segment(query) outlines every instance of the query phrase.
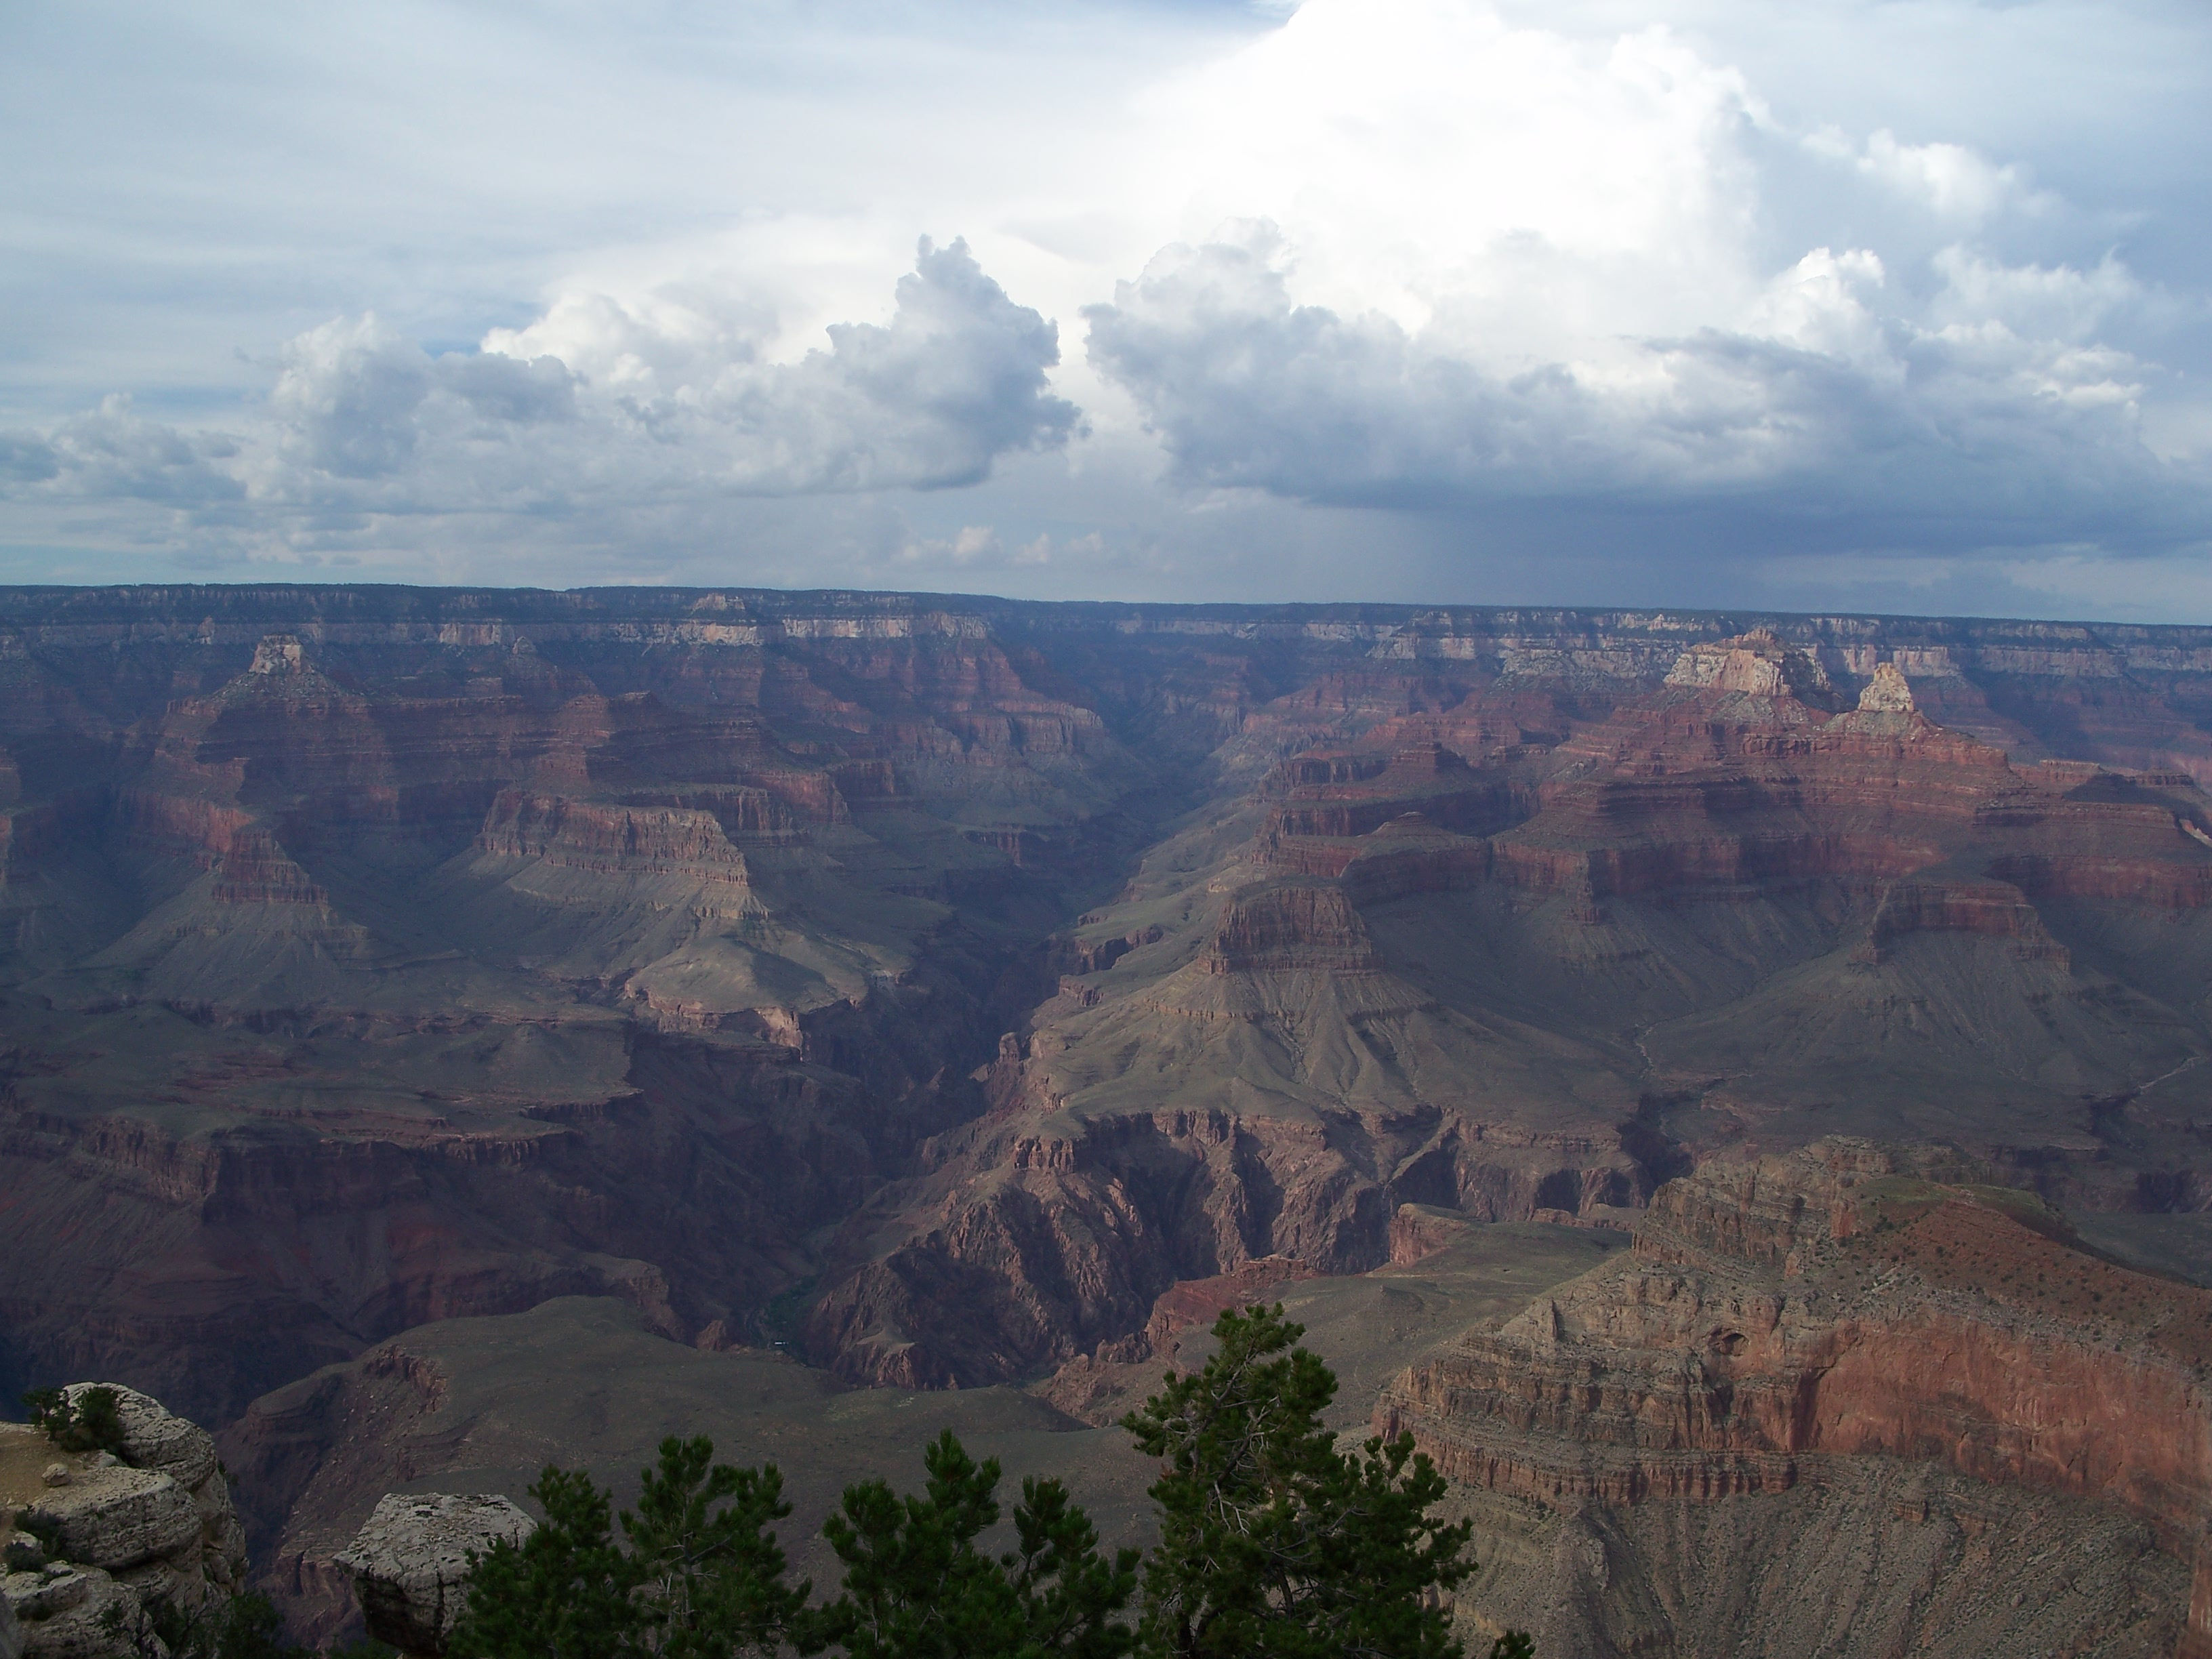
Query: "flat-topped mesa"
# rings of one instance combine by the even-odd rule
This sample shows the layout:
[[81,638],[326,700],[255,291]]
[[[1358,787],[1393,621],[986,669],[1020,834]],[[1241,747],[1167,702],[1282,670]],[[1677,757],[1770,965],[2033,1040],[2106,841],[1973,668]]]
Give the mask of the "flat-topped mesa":
[[1341,888],[1333,884],[1282,883],[1246,890],[1231,897],[1217,933],[1201,962],[1206,973],[1215,975],[1244,973],[1293,972],[1342,974],[1377,971],[1381,966],[1365,924]]
[[683,807],[617,805],[514,789],[501,792],[487,815],[477,844],[483,852],[507,858],[538,860],[556,866],[611,873],[677,873],[741,888],[749,884],[748,866],[743,851],[730,842],[714,812]]
[[1511,779],[1497,767],[1472,765],[1462,753],[1431,738],[1386,749],[1339,750],[1296,757],[1283,764],[1266,793],[1283,793],[1263,839],[1362,836],[1413,811],[1440,828],[1467,834],[1489,833],[1510,823],[1515,812]]
[[757,782],[626,789],[620,798],[624,805],[667,807],[709,811],[729,836],[765,840],[805,840],[815,826],[844,826],[851,823],[851,810],[842,793],[828,773],[776,772],[763,772]]
[[1658,1188],[1636,1230],[1635,1255],[1648,1260],[1684,1266],[1719,1256],[1800,1278],[1807,1261],[1855,1234],[1860,1225],[1859,1191],[1868,1182],[1893,1177],[1966,1186],[1978,1172],[1969,1159],[1952,1148],[1938,1146],[1896,1147],[1851,1138],[1831,1136],[1787,1158],[1713,1163]]
[[1960,1475],[2120,1504],[2148,1522],[2169,1552],[2188,1558],[2212,1508],[2212,1291],[2125,1270],[2078,1247],[2064,1221],[2028,1194],[1961,1182],[1969,1171],[1954,1154],[1835,1139],[1784,1158],[1712,1165],[1660,1188],[1630,1253],[1400,1377],[1382,1394],[1376,1420],[1389,1432],[1408,1429],[1448,1474],[1477,1486],[1557,1504],[1718,1498],[1828,1480],[1842,1459],[1876,1455],[1937,1462]]
[[1821,665],[1806,650],[1785,643],[1771,630],[1762,628],[1733,638],[1697,644],[1682,652],[1664,681],[1668,686],[1689,690],[1729,692],[1766,698],[1790,698],[1821,708],[1832,707],[1836,690]]

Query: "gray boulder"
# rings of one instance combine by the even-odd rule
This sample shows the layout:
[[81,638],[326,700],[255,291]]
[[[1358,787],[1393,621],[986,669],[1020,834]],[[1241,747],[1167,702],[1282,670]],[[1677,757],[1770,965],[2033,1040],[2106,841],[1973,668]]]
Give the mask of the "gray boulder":
[[104,1570],[57,1563],[40,1573],[10,1573],[0,1581],[0,1601],[9,1606],[18,1626],[22,1659],[115,1659],[135,1653],[161,1659],[167,1650],[152,1631],[140,1601]]
[[121,1462],[105,1454],[64,1459],[62,1481],[40,1497],[33,1506],[62,1522],[69,1559],[118,1571],[140,1566],[158,1558],[167,1571],[139,1572],[137,1577],[195,1605],[204,1593],[234,1594],[244,1588],[246,1563],[245,1540],[211,1436],[197,1425],[169,1412],[152,1397],[118,1383],[76,1382],[63,1390],[74,1403],[94,1387],[112,1391],[124,1433]]
[[410,1656],[440,1656],[463,1609],[470,1553],[483,1553],[498,1541],[521,1542],[535,1530],[534,1520],[502,1495],[386,1494],[347,1549],[335,1559],[351,1577],[368,1633]]
[[4,1595],[0,1595],[0,1659],[22,1659],[22,1640],[21,1626],[11,1603]]
[[74,1402],[90,1389],[104,1386],[113,1394],[125,1434],[123,1459],[136,1468],[166,1474],[188,1491],[198,1488],[218,1472],[218,1458],[213,1437],[198,1425],[167,1410],[155,1399],[120,1384],[81,1382],[69,1385],[62,1391]]
[[112,1571],[196,1549],[201,1539],[202,1522],[190,1492],[167,1474],[117,1464],[75,1471],[69,1484],[44,1492],[33,1508],[59,1525],[62,1554],[68,1560]]

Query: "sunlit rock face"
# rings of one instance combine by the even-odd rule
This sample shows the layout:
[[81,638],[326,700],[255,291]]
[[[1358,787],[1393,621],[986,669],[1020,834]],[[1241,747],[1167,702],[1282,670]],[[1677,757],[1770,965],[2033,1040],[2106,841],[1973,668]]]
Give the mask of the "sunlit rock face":
[[[1965,1653],[2063,1638],[2085,1651],[2171,1651],[2203,1613],[2185,1591],[2212,1493],[2212,1291],[2125,1269],[2081,1247],[2059,1216],[2018,1190],[1982,1185],[1959,1156],[1827,1139],[1789,1158],[1711,1164],[1658,1189],[1630,1252],[1407,1372],[1384,1391],[1376,1418],[1384,1432],[1410,1431],[1440,1468],[1555,1547],[1551,1565],[1496,1572],[1476,1590],[1505,1617],[1549,1620],[1555,1651],[1783,1650],[1794,1641],[1870,1653],[1905,1634],[1917,1650]],[[1656,1620],[1607,1589],[1607,1561],[1674,1611]],[[1707,1522],[1692,1510],[1732,1504],[1732,1514]]]

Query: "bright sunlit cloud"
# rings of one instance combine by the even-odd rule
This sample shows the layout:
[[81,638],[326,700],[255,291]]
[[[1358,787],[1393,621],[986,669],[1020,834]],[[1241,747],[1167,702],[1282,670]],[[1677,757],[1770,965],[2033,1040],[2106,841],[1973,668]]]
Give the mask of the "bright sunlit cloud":
[[0,416],[0,533],[13,580],[326,574],[409,580],[870,582],[1066,594],[1841,605],[2160,615],[2203,608],[2212,536],[2211,282],[2195,201],[2212,21],[2182,5],[1723,3],[1529,5],[1471,0],[1308,0],[1300,7],[514,9],[422,3],[306,23],[274,8],[88,8],[32,18],[2,75],[19,171],[1,190],[19,261],[1,278],[10,374]]

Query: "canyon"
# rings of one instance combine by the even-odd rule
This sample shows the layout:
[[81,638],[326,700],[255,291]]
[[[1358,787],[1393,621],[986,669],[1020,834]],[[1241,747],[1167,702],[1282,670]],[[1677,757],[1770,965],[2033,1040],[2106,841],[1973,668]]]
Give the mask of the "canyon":
[[[749,591],[184,587],[0,590],[0,1386],[111,1376],[234,1437],[241,1508],[319,1630],[338,1616],[320,1567],[371,1485],[413,1479],[370,1456],[319,1510],[299,1471],[326,1470],[350,1401],[396,1401],[409,1337],[592,1309],[649,1349],[760,1370],[811,1405],[954,1389],[1042,1436],[1097,1432],[1224,1297],[1372,1297],[1474,1229],[1551,1266],[1515,1283],[1525,1300],[1635,1231],[1639,1273],[1706,1176],[1853,1139],[1917,1148],[2081,1231],[2125,1228],[2137,1265],[2186,1275],[2194,1218],[2212,1206],[2212,629],[1929,619],[1395,607],[1043,605],[958,596]],[[1505,1559],[1673,1514],[1638,1560],[1813,1491],[1768,1471],[1829,1456],[1886,1493],[1891,1464],[2053,1504],[2090,1502],[2010,1442],[1924,1472],[1926,1423],[1897,1415],[1879,1445],[1769,1438],[1608,1461],[1601,1435],[1573,1477],[1446,1452],[1457,1407],[1416,1429],[1481,1503],[1537,1508],[1497,1532]],[[2191,1449],[2146,1437],[2120,1510],[2173,1563]],[[1340,1352],[1363,1419],[1401,1349],[1358,1321]],[[1972,1255],[2001,1205],[1976,1198],[1930,1247]],[[1880,1310],[1908,1345],[1920,1304]]]

